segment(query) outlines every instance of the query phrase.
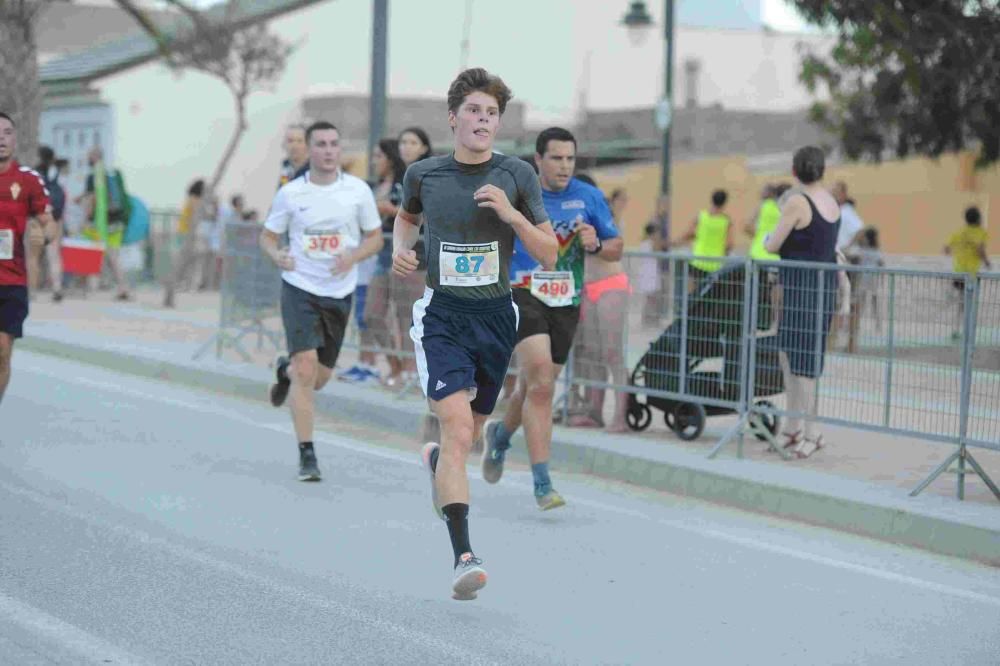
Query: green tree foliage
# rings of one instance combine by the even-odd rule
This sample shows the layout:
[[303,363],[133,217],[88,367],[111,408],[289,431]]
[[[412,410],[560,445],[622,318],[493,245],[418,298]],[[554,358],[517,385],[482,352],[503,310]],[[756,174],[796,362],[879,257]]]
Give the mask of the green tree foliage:
[[978,146],[980,167],[1000,161],[1000,4],[995,0],[792,0],[806,20],[833,31],[838,39],[830,55],[809,53],[804,57],[800,78],[815,96],[827,92],[829,100],[813,104],[812,119],[838,137],[846,154],[853,159],[880,159],[888,152],[903,157],[913,154],[936,156],[948,151]]

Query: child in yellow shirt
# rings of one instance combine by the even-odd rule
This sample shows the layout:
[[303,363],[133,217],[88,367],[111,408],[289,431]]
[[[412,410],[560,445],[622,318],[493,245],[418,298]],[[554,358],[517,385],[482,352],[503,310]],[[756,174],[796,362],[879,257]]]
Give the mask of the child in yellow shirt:
[[[962,230],[953,234],[943,252],[953,257],[953,270],[957,273],[965,273],[974,278],[982,265],[992,268],[986,252],[986,247],[988,236],[986,232],[981,226],[981,214],[978,208],[973,206],[965,210],[966,227]],[[958,340],[961,336],[961,327],[964,314],[964,296],[957,299],[958,305],[956,327],[952,335],[953,340]],[[956,289],[964,294],[966,279],[956,279],[953,283]]]

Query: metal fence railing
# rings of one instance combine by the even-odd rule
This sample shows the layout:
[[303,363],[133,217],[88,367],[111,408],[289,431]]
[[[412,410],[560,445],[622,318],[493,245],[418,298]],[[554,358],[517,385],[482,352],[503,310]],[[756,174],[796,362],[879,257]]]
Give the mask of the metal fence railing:
[[214,346],[217,358],[226,349],[233,349],[247,362],[252,358],[241,344],[246,335],[256,335],[258,349],[262,349],[265,338],[277,349],[282,349],[280,316],[281,271],[259,248],[260,224],[244,222],[228,222],[223,229],[220,315],[218,331],[194,354],[197,359]]
[[[959,498],[963,497],[967,464],[1000,500],[1000,491],[968,450],[971,446],[1000,451],[1000,274],[973,276],[943,272],[802,263],[730,260],[708,277],[691,270],[691,258],[672,256],[670,274],[681,290],[661,288],[654,299],[658,316],[666,315],[664,330],[650,334],[649,317],[641,312],[650,306],[648,295],[632,295],[625,354],[634,358],[627,422],[634,429],[643,429],[651,419],[650,408],[662,410],[668,426],[684,439],[698,436],[705,418],[720,413],[737,412],[740,421],[713,447],[710,457],[747,432],[767,441],[784,457],[789,455],[777,437],[779,422],[799,419],[901,435],[955,445],[955,450],[912,493],[917,494],[953,464],[957,464]],[[629,252],[625,264],[634,284],[641,284],[645,255]],[[840,271],[848,275],[853,286],[849,304],[839,299],[837,275]],[[805,378],[809,399],[784,384],[788,374],[797,387]],[[650,371],[671,370],[659,383],[650,380]],[[797,372],[782,373],[781,358],[788,359]],[[622,387],[603,383],[601,387],[621,391]],[[802,404],[790,404],[795,395]]]
[[[582,297],[581,319],[571,356],[561,377],[557,416],[572,425],[575,417],[601,419],[605,392],[621,404],[626,425],[633,430],[644,430],[658,417],[683,440],[701,436],[707,419],[725,413],[738,417],[709,453],[711,458],[733,443],[742,458],[744,434],[754,435],[787,459],[794,452],[786,448],[782,433],[828,424],[917,438],[954,447],[939,466],[911,492],[916,495],[947,469],[957,468],[957,497],[964,498],[966,474],[977,473],[1000,500],[1000,491],[970,451],[976,448],[1000,450],[1000,274],[963,275],[941,271],[792,262],[759,262],[737,257],[700,261],[685,255],[627,251],[621,266],[629,282],[612,275],[588,284]],[[238,224],[227,226],[224,251],[223,300],[217,350],[229,345],[239,350],[240,339],[253,331],[279,345],[277,316],[280,276],[257,248],[258,224]],[[386,261],[367,284],[363,317],[353,318],[344,347],[382,356],[401,381],[391,388],[401,394],[417,389],[409,333],[411,306],[423,290],[424,272],[403,281],[385,270]],[[849,277],[851,298],[845,303],[841,273]]]
[[[975,277],[947,272],[783,262],[754,262],[736,258],[723,259],[718,270],[705,275],[687,256],[627,251],[623,265],[633,287],[621,312],[602,312],[585,301],[579,334],[565,379],[571,386],[628,394],[627,423],[634,430],[643,430],[658,416],[682,439],[698,438],[708,417],[729,413],[740,417],[709,453],[712,458],[733,441],[741,457],[744,432],[766,441],[783,457],[791,457],[780,440],[779,424],[799,419],[900,435],[955,445],[955,449],[912,493],[919,493],[944,471],[957,464],[957,496],[963,497],[967,465],[1000,500],[1000,491],[970,453],[970,446],[1000,451],[1000,276],[988,274]],[[630,381],[611,381],[597,368],[612,366],[616,355],[601,351],[608,336],[595,335],[590,322],[592,315],[613,322],[621,332],[621,351]],[[804,394],[787,387],[781,359],[788,358],[805,377],[810,399],[791,405],[788,396]],[[850,303],[841,303],[836,273],[844,271],[853,286]],[[560,406],[566,411],[582,401],[575,396]],[[592,409],[585,397],[577,411]],[[803,380],[788,373],[796,387]],[[780,317],[789,317],[779,334]]]
[[158,209],[150,211],[150,221],[147,258],[144,273],[147,280],[157,284],[162,284],[169,278],[181,248],[183,239],[177,230],[178,220],[181,212],[174,210]]
[[[367,274],[355,295],[354,311],[351,324],[342,347],[355,351],[364,358],[383,357],[388,367],[388,376],[381,378],[385,386],[396,393],[398,398],[420,391],[413,343],[409,336],[414,302],[422,296],[426,279],[426,270],[423,265],[404,279],[391,272],[392,234],[387,232],[384,236],[384,247],[380,254],[368,260],[368,266],[359,266],[359,270]],[[358,297],[363,292],[363,298]]]

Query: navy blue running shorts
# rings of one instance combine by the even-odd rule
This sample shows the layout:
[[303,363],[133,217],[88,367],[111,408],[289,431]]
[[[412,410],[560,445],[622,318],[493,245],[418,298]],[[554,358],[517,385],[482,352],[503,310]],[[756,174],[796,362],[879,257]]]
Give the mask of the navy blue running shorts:
[[465,299],[435,291],[428,287],[413,307],[413,325],[409,332],[415,348],[417,366],[424,394],[431,400],[439,401],[458,391],[467,391],[473,412],[482,415],[491,415],[497,402],[517,339],[518,311],[510,295],[491,299]]
[[28,287],[15,285],[0,285],[0,332],[6,333],[14,338],[21,338],[23,334],[23,325],[29,311]]

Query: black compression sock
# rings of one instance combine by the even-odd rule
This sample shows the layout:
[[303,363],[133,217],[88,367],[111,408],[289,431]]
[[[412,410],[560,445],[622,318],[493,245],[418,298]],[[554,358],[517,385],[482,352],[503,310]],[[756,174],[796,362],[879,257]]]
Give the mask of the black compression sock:
[[468,525],[468,515],[469,505],[461,503],[452,503],[441,508],[445,516],[454,553],[454,566],[457,566],[461,555],[472,551],[470,543]]
[[300,442],[299,445],[300,450],[309,450],[313,449],[313,443],[312,441],[309,441],[305,442]]

